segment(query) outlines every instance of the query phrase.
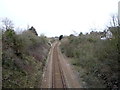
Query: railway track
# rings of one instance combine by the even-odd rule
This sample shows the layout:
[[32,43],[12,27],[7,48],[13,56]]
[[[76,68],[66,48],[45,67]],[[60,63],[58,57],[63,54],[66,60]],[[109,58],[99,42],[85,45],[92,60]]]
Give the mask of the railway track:
[[58,56],[58,52],[57,47],[58,43],[57,43],[54,48],[53,51],[53,56],[52,60],[53,58],[52,69],[52,88],[62,88],[66,89],[67,87],[64,75],[61,65],[60,60]]
[[57,88],[61,88],[65,90],[68,88],[79,88],[81,87],[79,81],[78,83],[78,79],[73,72],[71,67],[69,63],[65,57],[63,57],[62,53],[60,51],[59,47],[60,43],[57,41],[53,43],[50,51],[48,57],[46,66],[44,70],[43,77],[42,81],[41,88],[53,88],[53,89]]

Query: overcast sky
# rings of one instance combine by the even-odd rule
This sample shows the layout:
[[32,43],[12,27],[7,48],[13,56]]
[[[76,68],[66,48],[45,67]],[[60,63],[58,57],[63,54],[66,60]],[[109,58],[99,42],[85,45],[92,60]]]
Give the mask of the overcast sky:
[[0,18],[2,18],[6,17],[10,19],[14,22],[16,29],[17,27],[25,29],[27,28],[27,25],[35,27],[39,35],[42,33],[46,35],[47,36],[58,36],[62,34],[64,35],[68,35],[75,32],[74,31],[78,32],[76,33],[84,32],[82,33],[90,32],[92,27],[94,30],[95,28],[99,31],[104,29],[110,20],[110,16],[114,14],[117,14],[118,10],[118,1],[120,0],[0,0]]

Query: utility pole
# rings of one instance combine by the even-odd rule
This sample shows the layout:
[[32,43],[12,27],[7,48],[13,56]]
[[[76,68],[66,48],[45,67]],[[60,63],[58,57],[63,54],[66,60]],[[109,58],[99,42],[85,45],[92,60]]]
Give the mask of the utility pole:
[[120,0],[118,3],[118,23],[120,26]]

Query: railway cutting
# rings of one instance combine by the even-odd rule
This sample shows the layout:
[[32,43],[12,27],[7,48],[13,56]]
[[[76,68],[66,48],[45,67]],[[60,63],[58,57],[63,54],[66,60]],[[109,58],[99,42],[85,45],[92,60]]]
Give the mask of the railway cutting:
[[56,41],[52,46],[48,56],[47,63],[44,70],[42,82],[41,88],[65,88],[63,89],[72,88],[80,88],[80,85],[77,78],[74,74],[74,72],[73,72],[71,67],[69,63],[64,57],[61,52],[59,48],[60,42],[58,41]]

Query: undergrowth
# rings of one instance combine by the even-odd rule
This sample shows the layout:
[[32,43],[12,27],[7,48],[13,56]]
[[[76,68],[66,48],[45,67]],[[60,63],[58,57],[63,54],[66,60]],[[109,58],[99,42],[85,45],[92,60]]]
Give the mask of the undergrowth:
[[47,55],[49,51],[50,46],[48,44],[48,40],[44,35],[38,36],[28,30],[24,31],[20,34],[16,34],[15,30],[9,29],[2,32],[2,87],[5,88],[35,88],[40,87],[41,83],[42,76],[43,70],[47,56]]
[[83,79],[84,82],[86,82],[86,86],[84,87],[95,88],[106,88],[118,87],[120,82],[119,81],[119,72],[120,52],[120,45],[119,41],[120,39],[119,35],[120,35],[119,27],[115,27],[110,29],[110,30],[113,34],[113,35],[112,39],[101,40],[100,38],[101,34],[100,32],[92,32],[89,34],[83,35],[85,34],[81,34],[78,36],[70,36],[66,37],[66,40],[63,40],[61,44],[61,49],[62,53],[64,53],[67,57],[72,58],[71,64],[76,67],[76,69],[79,73],[79,77]]

